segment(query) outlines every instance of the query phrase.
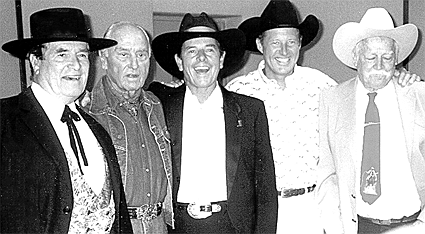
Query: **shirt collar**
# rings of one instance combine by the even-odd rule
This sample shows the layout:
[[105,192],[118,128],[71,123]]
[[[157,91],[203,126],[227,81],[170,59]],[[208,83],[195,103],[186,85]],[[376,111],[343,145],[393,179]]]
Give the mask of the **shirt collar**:
[[[260,75],[263,82],[267,84],[276,84],[277,86],[277,82],[273,79],[269,79],[264,73],[265,64],[265,60],[261,60],[258,66],[258,71]],[[285,78],[285,82],[287,87],[288,87],[288,83],[290,83],[294,80],[296,80],[295,75],[294,77],[295,72],[298,68],[299,66],[296,64],[294,67],[294,72],[290,75]]]
[[219,89],[219,84],[217,83],[216,87],[208,98],[205,102],[201,104],[198,100],[196,96],[192,94],[188,87],[186,87],[185,101],[185,105],[186,103],[190,103],[193,105],[198,105],[202,107],[215,107],[222,108],[223,104],[223,99],[220,88]]
[[[60,120],[62,116],[65,106],[65,104],[56,98],[51,95],[46,91],[38,84],[34,82],[33,82],[31,86],[31,88],[37,100],[38,101],[49,118],[49,119]],[[71,110],[75,112],[79,115],[78,111],[76,109],[75,102],[71,102],[73,103],[68,104]]]

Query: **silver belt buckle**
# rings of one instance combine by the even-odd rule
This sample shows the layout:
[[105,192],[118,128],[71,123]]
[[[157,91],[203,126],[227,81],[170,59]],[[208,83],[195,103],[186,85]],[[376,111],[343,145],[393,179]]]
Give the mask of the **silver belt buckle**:
[[205,203],[201,204],[194,203],[190,203],[187,207],[187,211],[190,216],[195,219],[204,219],[212,215],[213,212],[220,212],[221,210],[221,206],[218,204]]
[[148,222],[157,217],[158,211],[158,204],[151,205],[149,204],[144,204],[136,209],[136,218],[139,219],[143,220],[146,222]]

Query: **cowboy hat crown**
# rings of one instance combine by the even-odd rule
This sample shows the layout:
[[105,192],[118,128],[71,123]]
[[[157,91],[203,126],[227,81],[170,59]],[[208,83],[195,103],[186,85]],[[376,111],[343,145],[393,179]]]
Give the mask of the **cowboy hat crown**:
[[340,26],[335,33],[333,40],[333,50],[337,58],[346,65],[352,68],[355,68],[353,57],[353,50],[357,43],[367,38],[384,36],[393,39],[398,44],[399,48],[396,65],[400,63],[408,57],[415,47],[418,39],[418,30],[416,26],[412,24],[406,24],[395,28],[392,18],[386,9],[382,8],[369,8],[366,12],[359,23],[355,22],[349,22]]
[[35,46],[50,42],[59,41],[78,41],[87,42],[91,51],[94,51],[106,48],[117,44],[117,42],[113,40],[100,38],[90,38],[88,29],[86,26],[84,15],[80,9],[72,8],[50,8],[33,13],[30,17],[30,24],[31,38],[20,39],[11,41],[6,43],[2,46],[2,49],[16,57],[21,58],[25,58],[28,52]]
[[319,27],[319,20],[313,15],[308,15],[303,22],[300,23],[297,12],[293,4],[287,0],[271,0],[262,13],[260,17],[253,17],[242,22],[238,28],[244,32],[246,36],[247,44],[246,49],[253,52],[259,52],[256,43],[256,39],[264,32],[271,29],[280,28],[297,28],[299,31],[302,38],[301,46],[305,46],[311,42],[315,38],[318,33]]
[[176,78],[183,79],[183,74],[179,69],[175,61],[174,56],[176,54],[180,54],[183,43],[188,40],[201,37],[210,37],[216,39],[219,43],[222,50],[226,52],[223,68],[220,71],[219,77],[224,77],[232,74],[239,68],[244,55],[245,39],[243,32],[237,29],[229,29],[220,31],[215,21],[204,12],[203,12],[198,16],[194,16],[188,13],[184,15],[178,32],[171,32],[162,34],[154,38],[152,42],[152,48],[155,59],[161,67]]

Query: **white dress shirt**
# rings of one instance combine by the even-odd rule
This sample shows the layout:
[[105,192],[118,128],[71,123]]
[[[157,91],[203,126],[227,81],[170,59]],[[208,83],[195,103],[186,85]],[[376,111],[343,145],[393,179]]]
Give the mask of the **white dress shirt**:
[[225,130],[222,94],[217,84],[215,89],[207,100],[202,105],[187,87],[184,102],[182,140],[181,176],[180,185],[177,197],[177,202],[190,203],[206,203],[227,200],[226,169]]
[[356,165],[357,212],[360,216],[384,220],[401,218],[404,216],[409,216],[420,210],[421,202],[415,184],[410,166],[402,122],[395,90],[394,83],[390,82],[386,87],[378,90],[375,98],[375,102],[378,108],[380,117],[381,140],[380,141],[381,195],[374,203],[370,205],[362,200],[360,193],[360,175],[362,156],[362,146],[363,142],[365,114],[368,101],[367,91],[364,87],[361,82],[357,82],[356,101],[356,120],[357,118],[356,155],[355,159]]
[[[80,121],[74,121],[75,125],[78,130],[88,162],[88,166],[84,165],[80,151],[79,154],[82,171],[83,171],[85,180],[96,194],[100,194],[105,180],[105,169],[104,156],[101,148],[96,138],[90,128],[77,110],[74,102],[67,105],[71,108],[71,110],[79,115],[81,119]],[[71,155],[71,161],[72,159],[75,166],[77,162],[74,152],[71,147],[67,124],[61,121],[61,119],[65,106],[65,104],[53,97],[38,84],[33,81],[31,88],[37,100],[44,110],[55,130],[55,131],[66,154]]]

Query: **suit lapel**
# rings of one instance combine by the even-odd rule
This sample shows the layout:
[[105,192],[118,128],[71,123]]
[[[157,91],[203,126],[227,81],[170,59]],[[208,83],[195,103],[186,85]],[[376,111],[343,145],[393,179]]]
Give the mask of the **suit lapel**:
[[35,97],[31,89],[28,88],[21,97],[20,103],[21,117],[23,121],[26,125],[32,132],[37,139],[40,144],[45,148],[48,153],[61,168],[65,168],[69,171],[64,151],[60,142],[51,123],[43,109]]
[[90,116],[83,111],[77,104],[76,106],[77,110],[86,122],[96,138],[101,147],[103,153],[108,167],[112,188],[114,192],[113,194],[116,205],[118,207],[120,199],[121,201],[120,194],[120,184],[121,186],[120,176],[115,176],[120,174],[120,170],[118,166],[119,165],[117,159],[114,154],[115,150],[112,142],[108,136],[108,134],[101,125]]
[[31,89],[29,88],[25,91],[24,91],[20,97],[19,106],[20,104],[20,116],[23,122],[30,130],[41,146],[45,149],[47,153],[53,160],[59,168],[59,171],[63,172],[63,177],[65,181],[69,181],[69,183],[63,183],[64,190],[69,189],[70,192],[72,188],[65,188],[67,185],[71,186],[71,181],[69,173],[69,169],[64,150],[51,123],[43,109],[35,97]]
[[183,115],[183,110],[186,87],[187,86],[183,85],[177,90],[170,92],[166,98],[162,100],[163,108],[167,123],[167,128],[169,129],[172,146],[172,157],[173,183],[173,199],[176,200],[180,182],[181,172],[181,165],[182,143],[182,137]]
[[229,199],[232,190],[233,184],[235,177],[238,163],[241,151],[241,136],[243,125],[243,121],[240,117],[241,108],[234,98],[231,93],[220,86],[223,96],[223,106],[225,121],[226,150],[226,169],[227,191],[227,195]]
[[347,87],[340,89],[342,91],[337,99],[342,101],[338,101],[335,120],[336,120],[335,130],[338,141],[342,141],[342,145],[346,145],[347,142],[349,142],[349,152],[352,157],[356,155],[354,146],[355,138],[357,130],[356,118],[356,103],[355,99],[356,87],[356,79],[352,79],[351,82],[347,83]]

